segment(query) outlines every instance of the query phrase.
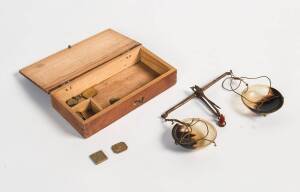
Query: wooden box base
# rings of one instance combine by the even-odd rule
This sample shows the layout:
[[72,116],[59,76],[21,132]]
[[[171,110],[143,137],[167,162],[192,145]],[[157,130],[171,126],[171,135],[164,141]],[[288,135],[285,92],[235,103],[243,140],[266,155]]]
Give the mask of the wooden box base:
[[[176,83],[176,69],[169,65],[145,48],[139,43],[115,31],[109,29],[76,44],[20,70],[20,73],[29,79],[43,90],[50,94],[53,107],[85,138],[90,136],[144,103]],[[82,93],[88,89],[98,93],[89,97],[82,97]],[[76,105],[68,103],[71,98],[81,98],[75,101],[79,101]],[[113,100],[117,102],[110,102]]]

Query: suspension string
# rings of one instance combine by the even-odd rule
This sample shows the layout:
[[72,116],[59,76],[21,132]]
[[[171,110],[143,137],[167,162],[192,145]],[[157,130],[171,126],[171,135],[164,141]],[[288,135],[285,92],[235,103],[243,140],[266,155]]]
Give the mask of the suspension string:
[[216,145],[215,141],[213,141],[205,138],[209,135],[209,128],[206,122],[202,120],[199,119],[195,120],[194,117],[190,123],[186,123],[178,120],[176,119],[165,119],[169,121],[174,121],[180,123],[185,126],[188,130],[188,132],[183,135],[178,142],[178,143],[183,145],[190,144],[192,143],[190,142],[184,142],[185,138],[191,135],[193,130],[193,126],[199,122],[205,123],[204,124],[206,129],[206,133],[203,137],[198,139],[194,141],[192,141],[196,143],[203,140],[204,141],[209,141],[210,143],[214,143],[215,147]]
[[[271,88],[272,86],[271,79],[267,76],[250,77],[246,77],[244,76],[238,77],[233,74],[231,74],[230,77],[225,78],[222,83],[222,88],[228,91],[231,91],[240,96],[244,99],[248,101],[249,102],[257,104],[257,102],[253,101],[252,101],[237,91],[242,85],[243,83],[246,87],[246,90],[243,92],[247,92],[248,90],[249,85],[248,84],[245,80],[245,79],[252,80],[258,79],[265,78],[267,79],[269,83],[269,87]],[[225,82],[229,81],[227,80],[231,81],[229,83],[230,88],[228,88],[225,86]],[[233,83],[234,81],[238,81],[238,85],[235,87],[233,87]],[[270,90],[269,88],[267,95],[269,95],[271,91],[271,89]],[[264,102],[260,102],[261,104]]]

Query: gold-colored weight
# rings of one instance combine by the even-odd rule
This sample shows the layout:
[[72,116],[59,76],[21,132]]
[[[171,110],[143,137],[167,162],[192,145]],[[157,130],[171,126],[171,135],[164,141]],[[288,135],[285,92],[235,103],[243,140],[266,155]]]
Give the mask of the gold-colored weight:
[[78,105],[78,100],[74,98],[70,98],[72,99],[67,100],[67,102],[66,102],[68,106],[72,107],[76,105],[77,103]]
[[82,95],[81,93],[82,97],[86,98],[87,99],[95,96],[96,94],[97,96],[97,90],[93,88],[90,88],[88,89],[83,92],[82,91]]
[[128,148],[128,147],[125,142],[120,142],[118,143],[113,145],[111,148],[114,153],[120,153],[127,150]]
[[108,158],[103,151],[100,151],[96,152],[90,155],[91,160],[97,165],[107,160]]

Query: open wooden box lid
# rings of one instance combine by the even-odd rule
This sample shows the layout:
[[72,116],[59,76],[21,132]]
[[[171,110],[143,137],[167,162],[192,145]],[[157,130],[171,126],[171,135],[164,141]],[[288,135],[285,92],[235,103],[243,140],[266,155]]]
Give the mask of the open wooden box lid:
[[108,61],[141,44],[115,31],[108,29],[74,45],[37,62],[20,70],[21,75],[22,74],[33,82],[46,92],[49,93],[53,90],[71,80],[83,74]]

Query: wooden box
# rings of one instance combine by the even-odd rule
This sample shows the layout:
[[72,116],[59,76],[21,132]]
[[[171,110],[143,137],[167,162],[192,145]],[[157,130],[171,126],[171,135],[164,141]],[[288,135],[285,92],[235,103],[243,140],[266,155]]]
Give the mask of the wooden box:
[[[92,135],[113,122],[157,95],[176,83],[176,69],[168,64],[137,42],[115,31],[109,29],[78,43],[20,70],[21,75],[22,74],[50,95],[53,107],[85,138]],[[72,107],[67,104],[68,100],[81,94],[91,87],[97,91],[97,95],[86,99],[80,99],[79,103]],[[89,117],[83,118],[80,114],[84,112],[89,112]],[[120,99],[113,103],[112,100]]]

